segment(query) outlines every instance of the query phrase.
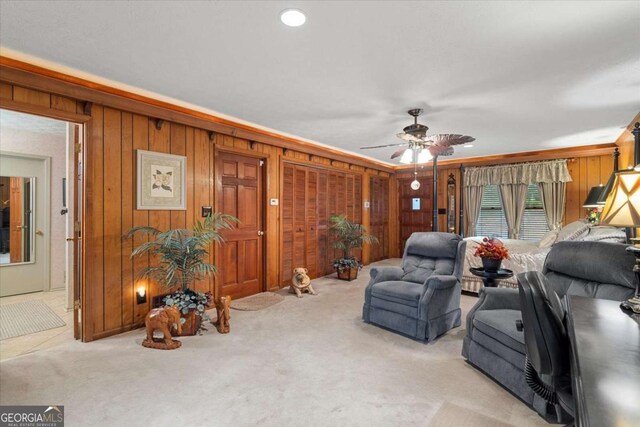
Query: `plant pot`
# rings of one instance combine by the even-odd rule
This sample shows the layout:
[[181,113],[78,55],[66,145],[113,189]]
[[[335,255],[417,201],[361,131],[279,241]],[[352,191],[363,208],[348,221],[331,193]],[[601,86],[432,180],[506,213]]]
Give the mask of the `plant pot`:
[[496,259],[484,257],[481,258],[484,270],[488,272],[496,272],[500,269],[502,261],[501,259]]
[[182,325],[182,333],[180,334],[177,333],[175,326],[172,328],[171,333],[174,336],[194,336],[200,328],[202,322],[202,318],[200,315],[196,314],[196,310],[190,310],[186,315],[181,313],[181,318],[185,319],[185,321]]
[[342,280],[351,281],[357,279],[359,267],[351,267],[351,268],[342,270],[336,269],[337,273],[338,279]]

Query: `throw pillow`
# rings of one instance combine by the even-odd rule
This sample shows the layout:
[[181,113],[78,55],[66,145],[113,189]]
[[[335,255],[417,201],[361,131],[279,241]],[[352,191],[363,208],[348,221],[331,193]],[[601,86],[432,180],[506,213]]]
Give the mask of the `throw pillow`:
[[579,240],[583,237],[587,235],[592,224],[585,220],[578,220],[580,221],[575,221],[567,225],[560,230],[557,237],[557,242],[564,241],[570,241]]
[[538,247],[542,249],[546,248],[550,248],[556,241],[558,239],[558,235],[560,231],[560,230],[555,229],[557,230],[552,230],[546,233],[542,238],[539,243]]

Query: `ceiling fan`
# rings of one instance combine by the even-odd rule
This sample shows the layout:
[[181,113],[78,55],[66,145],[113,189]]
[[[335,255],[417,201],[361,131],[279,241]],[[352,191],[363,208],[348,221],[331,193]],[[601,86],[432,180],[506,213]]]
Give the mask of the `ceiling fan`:
[[440,156],[448,156],[453,154],[454,150],[452,146],[473,142],[475,138],[469,136],[457,134],[445,134],[427,135],[428,127],[417,122],[417,118],[423,113],[423,109],[414,108],[408,111],[408,114],[414,118],[414,123],[404,128],[402,132],[395,135],[404,141],[398,144],[390,144],[366,147],[361,147],[361,149],[373,149],[389,147],[404,147],[392,153],[391,160],[400,157],[400,163],[408,164],[415,163],[425,163]]

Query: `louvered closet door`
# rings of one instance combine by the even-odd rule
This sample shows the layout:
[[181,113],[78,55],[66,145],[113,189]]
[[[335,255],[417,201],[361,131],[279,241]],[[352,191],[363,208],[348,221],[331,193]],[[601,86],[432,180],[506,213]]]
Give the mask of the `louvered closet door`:
[[388,179],[377,177],[370,177],[370,184],[371,201],[370,212],[370,221],[371,233],[378,238],[379,243],[372,245],[371,252],[371,261],[377,261],[388,258],[388,226],[389,222],[388,217]]
[[284,285],[290,284],[292,279],[293,263],[294,221],[294,183],[295,167],[285,163],[283,167],[282,207],[281,216],[281,222],[283,231],[282,242],[282,255],[281,283]]
[[328,206],[329,202],[328,198],[329,190],[329,175],[327,171],[320,170],[318,174],[318,198],[317,202],[318,214],[317,229],[318,239],[318,276],[328,275],[333,272],[332,261],[329,257],[328,234],[328,225],[329,211]]
[[293,268],[306,267],[306,222],[305,218],[306,208],[306,178],[307,172],[305,168],[295,166],[294,178],[294,205],[293,209],[294,213],[293,253],[292,259],[293,261]]
[[307,168],[306,197],[306,253],[306,263],[305,265],[308,270],[308,275],[312,278],[318,277],[318,242],[317,219],[318,179],[318,170],[311,168]]

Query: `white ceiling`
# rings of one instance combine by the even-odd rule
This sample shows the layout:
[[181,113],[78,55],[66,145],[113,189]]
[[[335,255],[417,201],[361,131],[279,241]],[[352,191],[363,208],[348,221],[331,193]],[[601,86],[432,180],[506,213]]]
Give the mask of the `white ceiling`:
[[[293,135],[384,160],[393,152],[392,148],[360,152],[359,147],[399,142],[394,135],[412,121],[405,111],[412,107],[426,108],[421,122],[429,126],[432,133],[464,133],[477,138],[474,148],[457,148],[456,158],[610,142],[614,141],[640,108],[640,2],[384,2],[219,1],[213,2],[6,2],[0,2],[0,46],[189,103]],[[300,28],[288,28],[279,23],[279,11],[294,6],[306,12],[308,22]]]

